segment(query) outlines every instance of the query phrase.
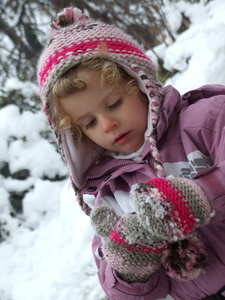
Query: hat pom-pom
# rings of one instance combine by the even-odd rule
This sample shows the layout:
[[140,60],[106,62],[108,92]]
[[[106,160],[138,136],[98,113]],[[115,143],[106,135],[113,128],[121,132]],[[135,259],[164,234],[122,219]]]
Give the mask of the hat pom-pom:
[[79,9],[74,7],[70,7],[68,8],[64,8],[64,10],[57,15],[57,17],[51,25],[52,28],[59,30],[64,27],[66,27],[72,24],[77,23],[81,21],[86,21],[86,17],[84,13]]
[[70,7],[68,8],[64,8],[63,11],[57,14],[57,17],[51,25],[51,28],[47,36],[48,38],[52,38],[58,30],[62,29],[62,28],[79,22],[86,21],[87,19],[86,15],[79,9],[74,7]]
[[192,280],[198,277],[201,273],[205,273],[205,270],[208,265],[207,255],[204,246],[203,242],[200,240],[198,236],[194,235],[193,236],[175,243],[171,244],[170,247],[163,252],[161,260],[165,270],[167,274],[174,279],[182,281],[188,280]]

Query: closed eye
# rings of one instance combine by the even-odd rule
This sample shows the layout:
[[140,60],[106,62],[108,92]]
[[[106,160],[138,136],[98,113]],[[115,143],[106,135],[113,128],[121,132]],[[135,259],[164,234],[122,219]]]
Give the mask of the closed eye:
[[90,122],[85,125],[86,129],[88,129],[92,127],[96,124],[96,118],[93,118]]
[[119,107],[122,102],[122,99],[120,99],[118,100],[112,104],[108,106],[108,109],[112,110],[118,107],[118,105]]

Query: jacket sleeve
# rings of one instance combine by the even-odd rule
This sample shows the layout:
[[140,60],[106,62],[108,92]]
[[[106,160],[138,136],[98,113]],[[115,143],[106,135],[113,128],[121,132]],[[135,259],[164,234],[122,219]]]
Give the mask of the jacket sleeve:
[[104,291],[110,300],[156,300],[165,298],[169,293],[169,288],[170,286],[168,278],[165,273],[161,270],[159,270],[152,275],[148,281],[139,283],[138,282],[132,283],[128,283],[122,280],[118,277],[116,272],[106,261],[101,250],[101,241],[100,237],[94,236],[92,248],[95,260],[98,270],[98,274],[100,283]]
[[[205,192],[215,211],[215,217],[210,221],[213,223],[221,224],[225,218],[225,95],[220,95],[211,97],[209,101],[203,99],[200,103],[195,106],[196,112],[190,111],[186,113],[204,114],[204,121],[202,125],[193,129],[193,126],[185,129],[184,133],[190,142],[200,146],[198,147],[205,153],[211,157],[213,161],[213,166],[205,170],[198,173],[193,179]],[[193,124],[195,121],[195,115],[193,116]]]

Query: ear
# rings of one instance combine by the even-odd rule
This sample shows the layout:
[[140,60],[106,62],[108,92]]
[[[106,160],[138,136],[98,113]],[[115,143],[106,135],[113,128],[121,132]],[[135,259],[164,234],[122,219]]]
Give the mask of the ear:
[[102,237],[108,237],[113,230],[116,224],[119,219],[114,210],[110,208],[107,206],[102,206],[95,208],[91,211],[90,218],[96,232],[96,234]]

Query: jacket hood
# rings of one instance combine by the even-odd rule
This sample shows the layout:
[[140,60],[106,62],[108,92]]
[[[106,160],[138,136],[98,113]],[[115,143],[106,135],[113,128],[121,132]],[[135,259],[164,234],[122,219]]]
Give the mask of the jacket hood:
[[[146,94],[149,102],[148,125],[145,135],[146,139],[151,139],[151,144],[154,148],[156,144],[155,137],[155,130],[159,117],[163,95],[163,91],[162,84],[158,81],[157,76],[156,67],[139,44],[129,35],[114,26],[106,24],[100,21],[89,19],[78,9],[70,7],[63,10],[57,17],[47,35],[47,43],[40,57],[38,64],[38,80],[40,88],[40,94],[43,105],[43,109],[51,126],[56,133],[62,155],[68,167],[72,182],[76,191],[81,191],[85,184],[85,175],[88,169],[96,163],[105,150],[91,142],[83,144],[81,148],[73,138],[70,130],[64,130],[60,129],[57,123],[52,117],[51,102],[52,104],[52,89],[59,78],[61,78],[66,71],[80,63],[93,57],[100,54],[104,57],[122,66],[125,71],[137,80],[140,90]],[[160,161],[156,149],[153,153],[157,154],[156,161]],[[102,48],[107,49],[107,51],[102,51]]]
[[[82,147],[74,140],[70,130],[60,130],[61,149],[64,155],[67,166],[68,166],[69,172],[76,187],[80,190],[84,188],[86,181],[86,173],[90,168],[96,164],[105,151],[105,150],[91,141],[82,144]],[[152,112],[151,108],[152,100],[149,95],[148,91],[144,83],[140,78],[140,76],[125,65],[122,65],[125,71],[133,77],[137,79],[138,84],[141,91],[145,93],[148,97],[149,102],[149,106],[147,128],[145,134],[145,140],[149,139],[153,130],[152,116]]]

